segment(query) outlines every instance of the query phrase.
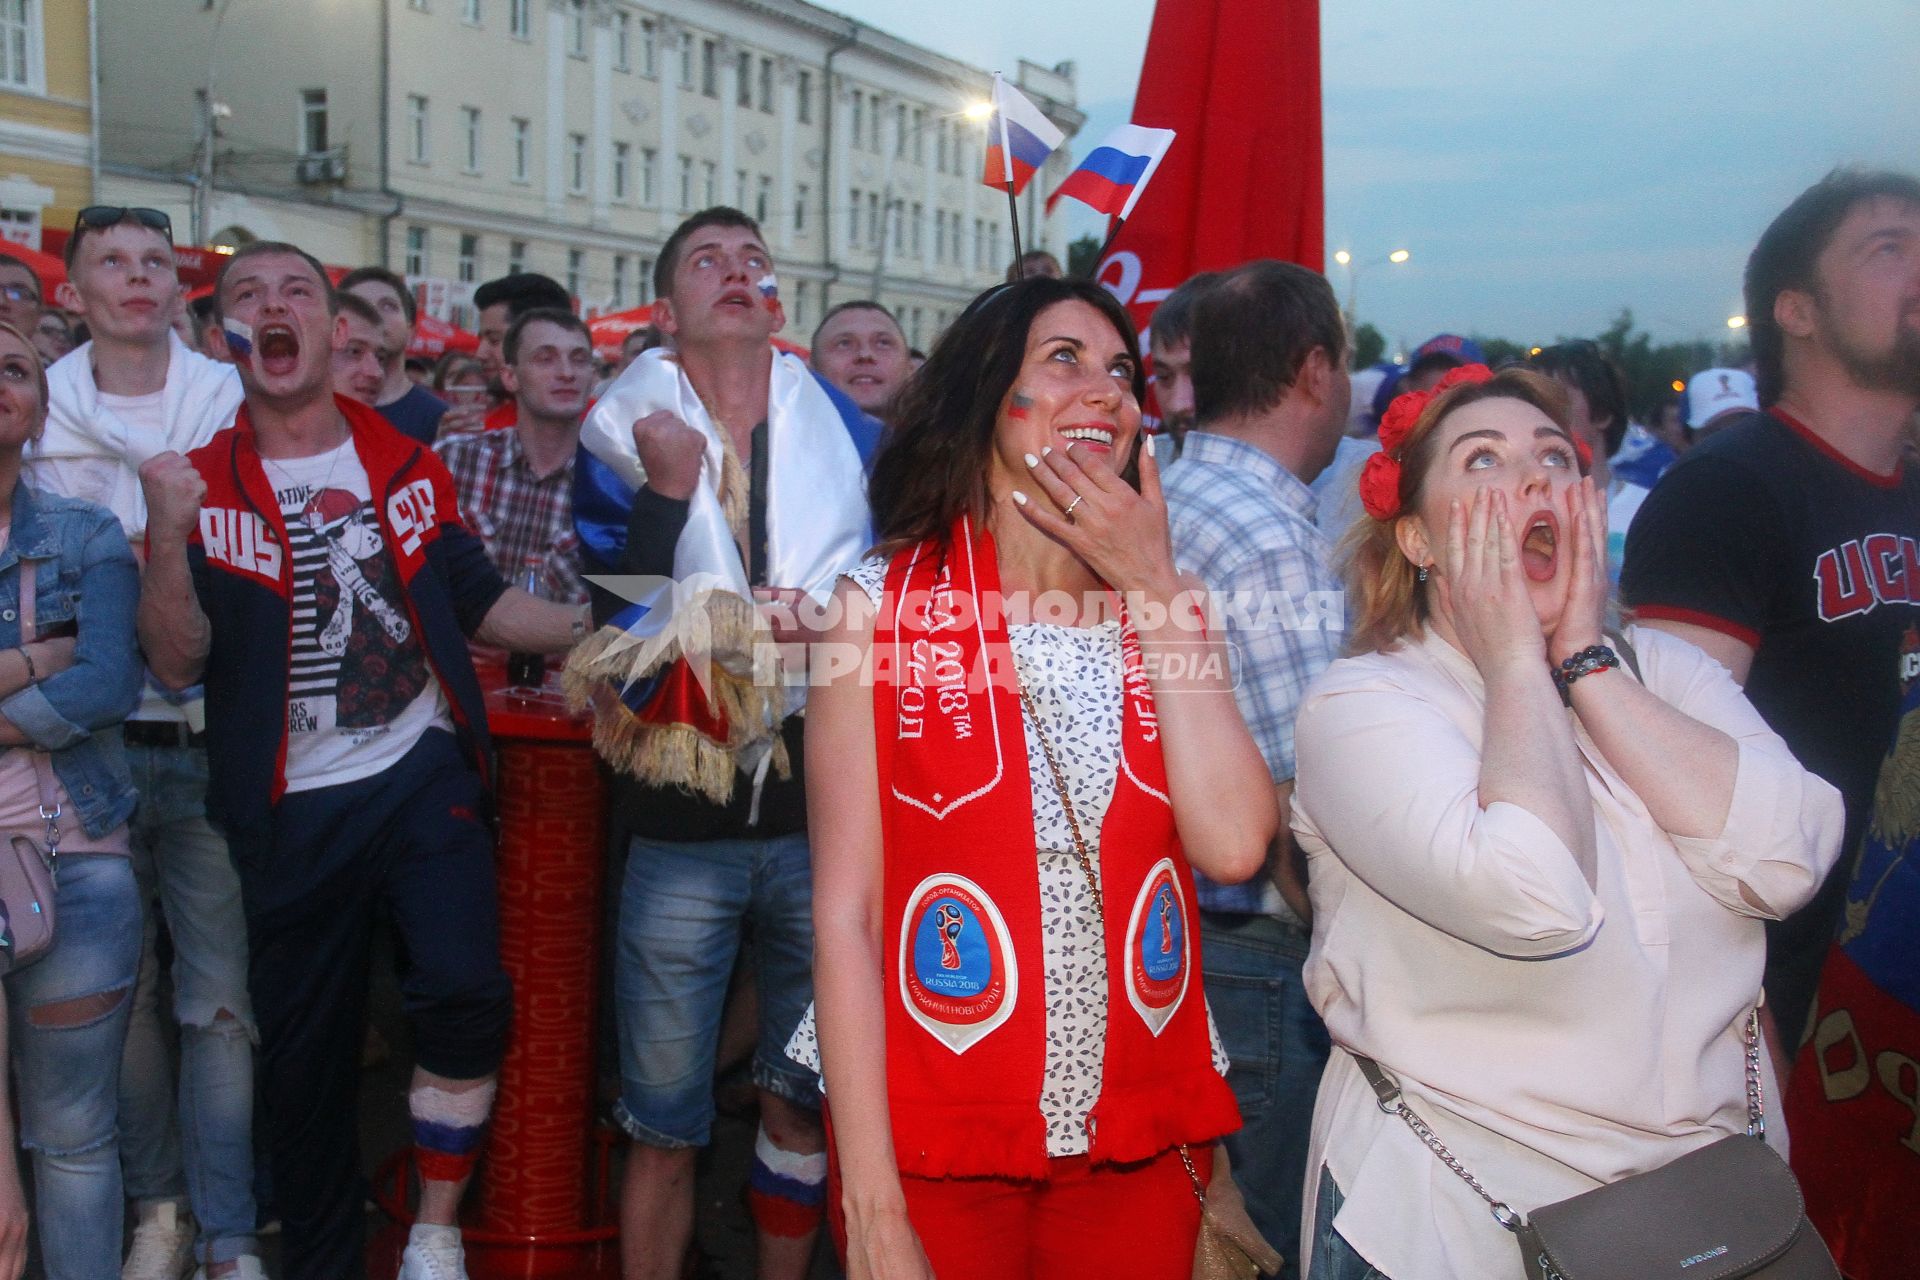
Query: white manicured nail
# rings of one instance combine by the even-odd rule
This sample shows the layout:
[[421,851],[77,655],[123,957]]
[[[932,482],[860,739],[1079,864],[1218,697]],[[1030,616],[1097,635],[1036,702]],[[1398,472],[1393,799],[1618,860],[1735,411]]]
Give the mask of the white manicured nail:
[[1028,504],[1028,500],[1025,494],[1015,489],[1011,494],[1012,499],[1016,504],[1024,507]]
[[1045,446],[1042,451],[1042,457],[1048,456],[1052,451],[1052,446]]
[[1149,457],[1155,456],[1156,451],[1154,434],[1145,434],[1144,441],[1144,446]]
[[1025,463],[1031,468],[1039,465],[1040,458],[1029,452],[1023,455]]

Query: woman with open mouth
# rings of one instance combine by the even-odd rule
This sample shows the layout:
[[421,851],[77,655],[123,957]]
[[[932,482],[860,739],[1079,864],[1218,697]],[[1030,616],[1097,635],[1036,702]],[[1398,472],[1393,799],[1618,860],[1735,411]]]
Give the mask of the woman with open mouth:
[[[1728,1135],[1750,1132],[1749,1070],[1763,1100],[1776,1097],[1770,1061],[1754,1042],[1765,944],[1762,921],[1787,914],[1810,896],[1837,855],[1843,817],[1837,792],[1801,767],[1724,669],[1690,644],[1649,628],[1606,634],[1605,511],[1567,426],[1565,393],[1543,374],[1469,366],[1389,407],[1360,486],[1366,512],[1348,538],[1351,651],[1310,688],[1297,723],[1298,776],[1291,821],[1308,860],[1314,932],[1305,978],[1335,1044],[1316,1105],[1305,1230],[1312,1280],[1517,1280],[1528,1271],[1513,1233],[1489,1208],[1524,1213],[1669,1162]],[[1426,1134],[1379,1099],[1370,1071],[1392,1086]],[[1784,1125],[1769,1114],[1766,1139],[1783,1147]]]

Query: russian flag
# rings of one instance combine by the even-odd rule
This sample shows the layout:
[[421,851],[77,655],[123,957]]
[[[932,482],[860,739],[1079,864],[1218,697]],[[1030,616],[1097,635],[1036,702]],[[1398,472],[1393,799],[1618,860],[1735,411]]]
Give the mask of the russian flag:
[[1017,90],[1006,84],[999,73],[995,73],[993,91],[994,117],[988,128],[988,142],[983,177],[984,184],[996,189],[1020,194],[1038,169],[1066,136],[1036,106]]
[[1047,199],[1048,211],[1063,196],[1079,200],[1097,211],[1124,219],[1130,214],[1174,140],[1176,131],[1125,124],[1115,127]]

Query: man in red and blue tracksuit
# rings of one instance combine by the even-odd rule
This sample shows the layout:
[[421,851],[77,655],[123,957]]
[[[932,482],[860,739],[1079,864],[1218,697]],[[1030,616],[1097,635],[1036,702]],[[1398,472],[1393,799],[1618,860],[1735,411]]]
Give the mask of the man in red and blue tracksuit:
[[511,987],[500,965],[484,707],[467,640],[523,651],[562,652],[587,629],[582,611],[537,600],[504,584],[479,540],[461,524],[451,478],[432,452],[397,433],[374,411],[330,394],[329,357],[340,319],[323,270],[292,245],[253,244],[228,259],[215,294],[223,341],[235,358],[248,396],[232,427],[187,457],[165,453],[141,467],[151,515],[140,627],[164,683],[206,683],[211,815],[224,829],[240,872],[251,948],[250,983],[261,1030],[269,1158],[284,1227],[287,1280],[336,1280],[364,1275],[362,1195],[355,1138],[358,1071],[373,915],[384,907],[400,932],[403,992],[418,1061],[409,1099],[421,1185],[420,1207],[400,1271],[401,1280],[465,1280],[456,1213],[488,1116],[511,1017]]

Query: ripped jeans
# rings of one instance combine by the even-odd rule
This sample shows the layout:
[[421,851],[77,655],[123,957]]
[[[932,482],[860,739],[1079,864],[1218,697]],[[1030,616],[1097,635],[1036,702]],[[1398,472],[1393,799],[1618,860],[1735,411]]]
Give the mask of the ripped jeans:
[[5,977],[11,1046],[19,1094],[20,1142],[31,1154],[35,1189],[32,1215],[48,1280],[111,1280],[119,1275],[122,1241],[122,1182],[116,1133],[118,1073],[141,949],[141,907],[130,860],[122,855],[63,854],[57,867],[57,943],[43,958]]

